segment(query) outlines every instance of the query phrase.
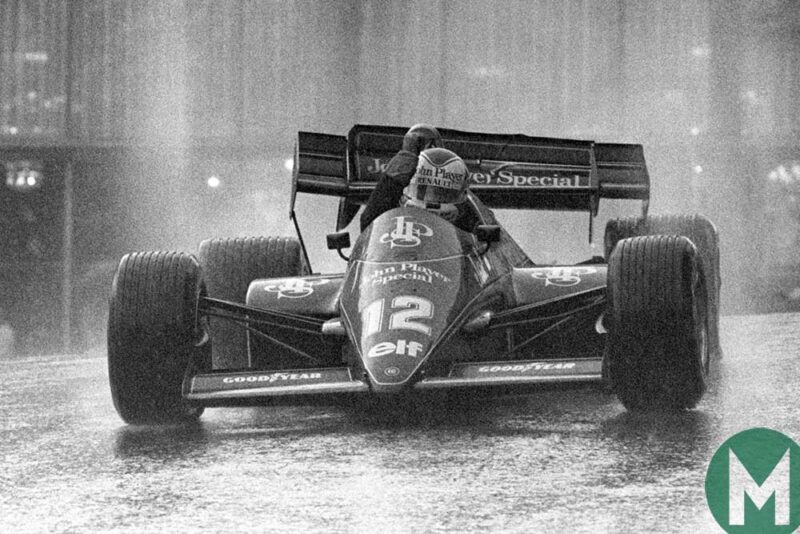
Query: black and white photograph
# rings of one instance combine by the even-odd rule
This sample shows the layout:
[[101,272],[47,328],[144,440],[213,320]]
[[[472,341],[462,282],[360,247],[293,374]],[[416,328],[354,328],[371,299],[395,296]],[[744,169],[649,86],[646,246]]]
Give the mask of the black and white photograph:
[[791,533],[800,529],[800,64],[799,0],[0,0],[0,533],[443,533]]

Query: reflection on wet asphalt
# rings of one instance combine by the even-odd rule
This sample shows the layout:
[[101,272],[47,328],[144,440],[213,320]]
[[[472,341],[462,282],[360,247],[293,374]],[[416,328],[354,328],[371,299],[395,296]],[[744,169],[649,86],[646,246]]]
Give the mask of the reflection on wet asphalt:
[[800,440],[796,395],[799,379],[800,314],[730,317],[723,319],[724,357],[717,382],[696,411],[680,415],[632,416],[610,395],[594,390],[550,391],[528,396],[465,400],[431,399],[421,405],[208,409],[197,426],[164,428],[126,427],[118,418],[111,404],[103,355],[14,359],[0,362],[3,378],[0,419],[0,532],[489,532],[720,532],[706,506],[703,485],[706,467],[715,449],[735,431],[765,425]]

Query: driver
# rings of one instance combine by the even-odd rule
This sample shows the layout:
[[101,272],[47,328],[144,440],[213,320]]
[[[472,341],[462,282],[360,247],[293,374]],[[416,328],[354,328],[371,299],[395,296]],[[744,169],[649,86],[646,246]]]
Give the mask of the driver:
[[372,192],[360,219],[360,225],[362,231],[378,216],[388,210],[398,206],[402,196],[404,187],[408,185],[410,180],[416,169],[418,156],[422,151],[434,147],[442,147],[442,137],[436,128],[428,124],[420,123],[411,127],[404,136],[402,148],[389,162],[386,169]]
[[452,151],[442,148],[431,148],[423,151],[419,156],[416,170],[409,183],[404,189],[400,205],[418,207],[438,215],[466,231],[471,231],[478,222],[472,210],[467,207],[467,195],[469,172],[463,160]]

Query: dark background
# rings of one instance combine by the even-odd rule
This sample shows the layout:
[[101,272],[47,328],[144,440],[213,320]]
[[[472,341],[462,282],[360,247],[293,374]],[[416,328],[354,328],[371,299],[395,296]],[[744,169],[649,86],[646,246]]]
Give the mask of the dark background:
[[[448,128],[643,144],[652,179],[652,213],[701,212],[716,222],[722,239],[723,314],[800,310],[798,235],[800,224],[800,4],[790,0],[737,0],[409,1],[85,0],[3,0],[0,4],[0,157],[6,172],[0,184],[0,323],[13,327],[17,352],[77,351],[102,342],[106,292],[114,266],[124,252],[139,249],[195,249],[201,239],[218,236],[292,234],[288,208],[291,172],[286,168],[299,130],[344,134],[355,123],[407,125],[422,121]],[[499,214],[535,261],[578,261],[597,251],[588,245],[586,215],[510,213]],[[323,249],[324,234],[334,228],[336,200],[301,197],[297,211],[317,271],[341,270],[342,263]],[[637,210],[611,203],[601,206],[597,229],[610,217]],[[32,171],[38,172],[35,185],[18,187],[17,180]],[[217,189],[207,186],[210,176],[220,180]]]

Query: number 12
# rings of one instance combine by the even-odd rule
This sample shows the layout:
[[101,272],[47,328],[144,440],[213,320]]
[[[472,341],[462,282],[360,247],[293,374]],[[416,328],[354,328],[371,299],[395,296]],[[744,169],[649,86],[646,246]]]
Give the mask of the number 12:
[[[394,310],[389,317],[389,330],[408,329],[417,331],[429,336],[431,335],[431,326],[418,321],[424,319],[429,319],[433,317],[434,307],[432,302],[427,299],[420,297],[406,295],[393,298],[390,307]],[[379,332],[383,329],[384,299],[378,299],[365,307],[362,312],[363,335],[366,337]]]

